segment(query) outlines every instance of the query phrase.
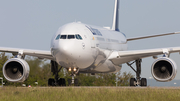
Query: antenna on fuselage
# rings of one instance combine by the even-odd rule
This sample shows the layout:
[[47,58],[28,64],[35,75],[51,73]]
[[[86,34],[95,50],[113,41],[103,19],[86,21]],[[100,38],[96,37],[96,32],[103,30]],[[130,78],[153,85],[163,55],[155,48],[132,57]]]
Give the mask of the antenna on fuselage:
[[119,31],[120,31],[119,28],[119,0],[115,0],[114,14],[113,21],[112,30]]

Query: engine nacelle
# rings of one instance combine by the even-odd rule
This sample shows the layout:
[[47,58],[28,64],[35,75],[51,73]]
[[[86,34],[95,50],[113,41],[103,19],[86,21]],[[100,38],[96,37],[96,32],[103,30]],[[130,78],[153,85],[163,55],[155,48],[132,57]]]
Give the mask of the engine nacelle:
[[14,58],[10,59],[4,64],[3,69],[3,74],[6,79],[11,82],[22,82],[26,80],[28,78],[30,69],[28,64],[25,60],[18,58]]
[[155,61],[152,65],[151,71],[152,75],[153,76],[155,80],[162,82],[167,82],[173,80],[175,77],[177,72],[177,68],[176,63],[171,59],[166,57],[163,57],[159,58],[156,60]]

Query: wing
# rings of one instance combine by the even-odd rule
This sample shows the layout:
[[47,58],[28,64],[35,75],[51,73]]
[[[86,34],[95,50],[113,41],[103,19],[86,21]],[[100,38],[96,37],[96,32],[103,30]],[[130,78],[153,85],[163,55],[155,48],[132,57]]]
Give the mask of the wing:
[[115,51],[109,56],[111,57],[107,58],[113,62],[113,64],[117,65],[129,62],[135,60],[144,58],[154,56],[165,54],[175,53],[176,52],[180,52],[180,47],[171,47],[173,48],[169,48],[155,49],[140,50],[126,51]]
[[172,33],[160,34],[156,35],[146,36],[136,37],[132,38],[128,38],[127,41],[131,41],[136,40],[149,38],[163,36],[176,34],[180,34],[180,32],[174,32]]
[[39,58],[46,59],[54,60],[53,56],[52,56],[50,51],[46,51],[36,50],[24,49],[12,48],[0,47],[0,52],[6,52],[10,53],[17,54],[20,52],[23,52],[24,55],[34,56]]

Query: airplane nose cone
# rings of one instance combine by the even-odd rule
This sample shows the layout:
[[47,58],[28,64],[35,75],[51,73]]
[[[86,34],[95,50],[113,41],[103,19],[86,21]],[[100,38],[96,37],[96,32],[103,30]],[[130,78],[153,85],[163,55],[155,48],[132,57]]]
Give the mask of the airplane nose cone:
[[62,64],[62,66],[67,68],[72,67],[85,68],[89,66],[93,63],[94,59],[88,50],[87,52],[86,49],[87,48],[85,43],[81,41],[80,41],[63,40],[59,42],[59,46],[58,50],[59,50],[56,60],[57,58],[57,62],[58,60],[61,66]]
[[59,45],[60,48],[59,48],[61,56],[63,57],[61,58],[65,58],[66,56],[66,58],[73,57],[73,56],[75,53],[75,48],[73,47],[77,46],[72,42],[60,42]]

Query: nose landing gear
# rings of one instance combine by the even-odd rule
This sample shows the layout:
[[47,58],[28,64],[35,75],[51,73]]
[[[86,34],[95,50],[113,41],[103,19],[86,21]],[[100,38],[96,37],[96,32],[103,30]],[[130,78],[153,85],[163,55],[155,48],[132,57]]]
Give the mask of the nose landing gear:
[[[51,72],[53,72],[53,74],[55,77],[55,79],[51,78],[48,79],[48,86],[66,86],[66,80],[63,78],[59,78],[59,74],[58,74],[62,68],[61,66],[59,69],[57,62],[53,61],[51,61]],[[79,86],[79,84],[78,79],[74,79],[74,77],[78,74],[79,70],[80,69],[73,67],[75,68],[69,68],[68,70],[70,74],[70,75],[72,78],[73,79],[68,79],[68,85],[71,86],[69,85]]]
[[74,85],[75,86],[79,86],[79,83],[78,79],[74,79],[75,76],[76,78],[77,73],[78,75],[79,69],[75,68],[71,69],[73,68],[69,68],[68,70],[70,73],[70,77],[71,75],[72,79],[68,79],[68,84],[69,86]]

